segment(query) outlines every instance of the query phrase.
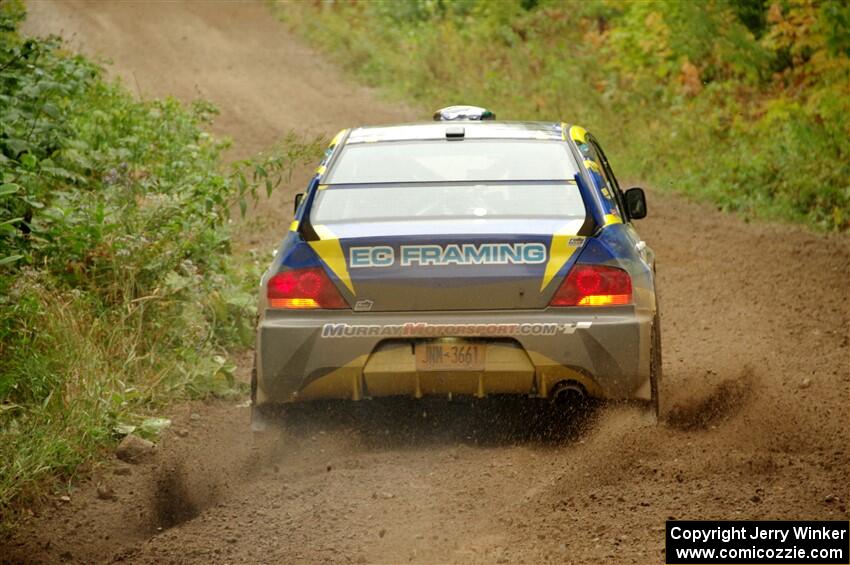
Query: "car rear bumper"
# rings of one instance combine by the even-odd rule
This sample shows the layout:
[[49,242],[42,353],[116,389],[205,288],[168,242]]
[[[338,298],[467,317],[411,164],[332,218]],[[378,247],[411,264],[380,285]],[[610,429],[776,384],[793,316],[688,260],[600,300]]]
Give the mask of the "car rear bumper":
[[[546,397],[563,382],[578,382],[591,396],[606,399],[649,398],[650,338],[652,315],[630,306],[592,309],[564,308],[535,311],[410,312],[293,311],[267,310],[258,327],[257,404],[336,398],[358,400],[371,397],[405,395],[418,397],[437,394],[477,395],[510,394]],[[484,344],[488,350],[483,371],[416,371],[414,343],[438,340],[458,340]]]

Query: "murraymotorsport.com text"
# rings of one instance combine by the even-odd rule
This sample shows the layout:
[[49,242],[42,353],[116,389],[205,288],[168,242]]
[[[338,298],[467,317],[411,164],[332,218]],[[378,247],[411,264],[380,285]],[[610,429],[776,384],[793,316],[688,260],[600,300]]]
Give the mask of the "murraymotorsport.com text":
[[409,322],[401,324],[361,324],[329,323],[323,325],[322,338],[385,337],[480,337],[507,336],[549,336],[571,334],[577,330],[591,328],[592,321],[569,323],[456,323],[434,324],[422,322]]

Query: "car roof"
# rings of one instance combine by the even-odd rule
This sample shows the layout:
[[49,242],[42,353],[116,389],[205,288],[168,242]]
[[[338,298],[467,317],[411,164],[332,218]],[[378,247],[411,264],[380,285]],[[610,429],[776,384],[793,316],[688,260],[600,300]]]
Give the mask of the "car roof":
[[438,140],[447,138],[447,131],[456,132],[463,127],[463,133],[459,136],[468,139],[527,139],[564,140],[570,127],[562,123],[523,121],[503,121],[453,120],[389,125],[361,127],[352,129],[345,144],[422,140]]

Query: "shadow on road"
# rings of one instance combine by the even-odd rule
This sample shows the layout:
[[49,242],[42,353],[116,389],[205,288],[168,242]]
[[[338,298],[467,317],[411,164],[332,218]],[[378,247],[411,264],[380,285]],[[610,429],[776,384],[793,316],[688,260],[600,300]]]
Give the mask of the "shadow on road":
[[466,399],[458,400],[434,399],[384,398],[358,402],[328,401],[288,405],[280,408],[274,419],[287,433],[296,437],[312,435],[318,432],[342,432],[354,434],[361,446],[377,450],[452,444],[491,446],[516,444],[558,445],[575,441],[593,423],[599,408],[594,404],[579,406],[555,403],[540,399],[502,398],[494,397],[483,399]]

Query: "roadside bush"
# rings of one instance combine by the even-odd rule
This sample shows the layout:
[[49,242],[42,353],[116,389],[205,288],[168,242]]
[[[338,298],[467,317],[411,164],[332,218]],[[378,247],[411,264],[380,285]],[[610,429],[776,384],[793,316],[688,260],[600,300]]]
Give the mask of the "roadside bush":
[[790,219],[823,229],[847,230],[850,220],[850,6],[841,0],[706,1],[536,0],[443,2],[430,0],[410,0],[391,3],[359,2],[278,3],[278,13],[297,31],[371,85],[383,87],[430,110],[450,104],[469,103],[490,107],[502,119],[562,120],[585,125],[600,137],[621,176],[684,192],[749,216]]
[[173,99],[137,101],[119,84],[106,81],[101,68],[82,57],[65,52],[59,39],[22,38],[16,30],[25,15],[21,3],[5,1],[0,2],[0,360],[0,514],[39,492],[55,477],[69,477],[100,448],[132,429],[154,434],[163,421],[150,418],[156,410],[174,399],[241,395],[227,351],[249,345],[253,335],[255,273],[249,261],[236,262],[231,254],[230,214],[264,189],[269,193],[297,162],[318,158],[319,142],[301,143],[290,135],[272,156],[236,163],[225,172],[220,156],[226,145],[203,131],[216,110],[202,101],[186,106]]

